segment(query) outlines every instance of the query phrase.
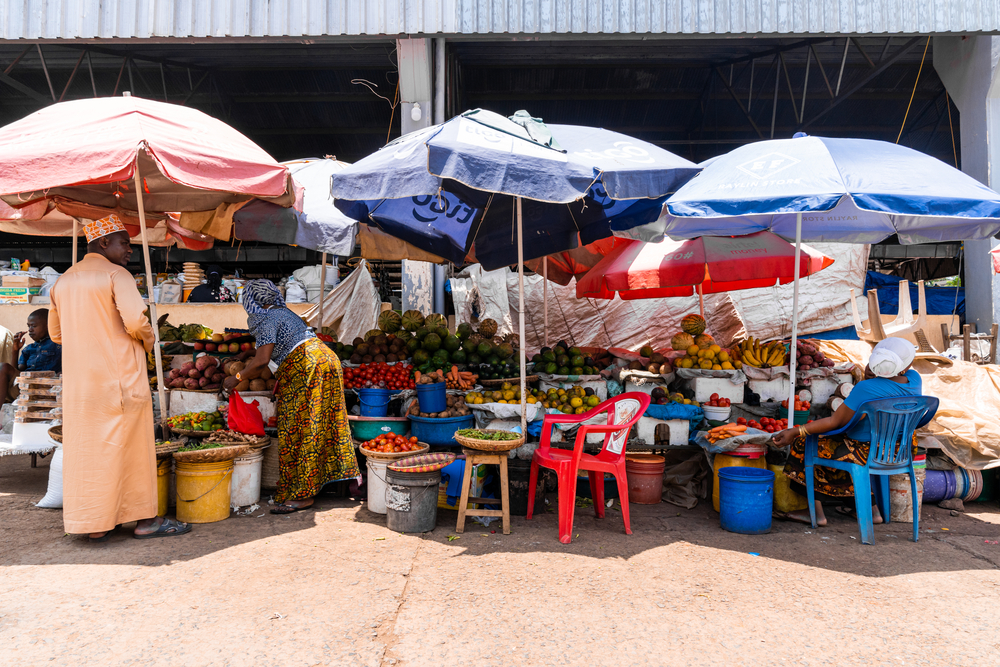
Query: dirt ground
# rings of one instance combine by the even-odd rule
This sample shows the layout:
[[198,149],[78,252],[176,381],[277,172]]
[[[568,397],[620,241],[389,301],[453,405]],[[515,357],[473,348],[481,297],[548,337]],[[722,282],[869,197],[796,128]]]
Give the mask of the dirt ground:
[[31,470],[27,457],[0,457],[0,662],[7,665],[361,666],[642,665],[1000,665],[1000,510],[996,503],[974,504],[962,516],[925,505],[919,544],[912,543],[910,524],[877,525],[875,546],[861,546],[855,522],[837,515],[821,530],[780,522],[768,536],[743,536],[723,532],[710,505],[687,511],[668,504],[632,507],[633,536],[625,536],[619,512],[598,521],[589,509],[578,509],[572,545],[558,543],[556,513],[514,520],[511,536],[475,524],[455,540],[455,511],[439,511],[437,529],[424,535],[401,535],[386,529],[384,518],[351,499],[321,497],[314,511],[276,517],[263,511],[196,528],[192,535],[140,542],[121,528],[107,544],[93,545],[63,533],[60,511],[34,508],[46,487],[47,463]]

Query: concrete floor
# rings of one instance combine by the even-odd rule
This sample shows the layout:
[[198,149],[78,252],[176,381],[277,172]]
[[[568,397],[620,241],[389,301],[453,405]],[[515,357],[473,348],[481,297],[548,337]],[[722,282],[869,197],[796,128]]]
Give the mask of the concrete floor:
[[996,503],[974,504],[962,516],[925,505],[920,543],[910,542],[910,524],[877,525],[875,546],[861,546],[855,522],[834,514],[824,529],[779,522],[768,536],[741,536],[720,531],[717,515],[703,504],[690,512],[668,504],[632,507],[633,536],[625,536],[618,511],[598,521],[589,509],[578,509],[572,545],[558,543],[555,512],[513,521],[513,535],[473,525],[456,540],[454,511],[439,511],[437,529],[424,535],[401,535],[385,529],[385,518],[348,499],[321,497],[315,510],[281,517],[263,512],[196,527],[192,535],[140,542],[121,528],[107,544],[93,545],[63,533],[60,511],[34,508],[46,487],[47,465],[30,470],[27,457],[0,457],[0,663],[7,665],[185,665],[305,666],[310,665],[528,665],[1000,665],[1000,510]]

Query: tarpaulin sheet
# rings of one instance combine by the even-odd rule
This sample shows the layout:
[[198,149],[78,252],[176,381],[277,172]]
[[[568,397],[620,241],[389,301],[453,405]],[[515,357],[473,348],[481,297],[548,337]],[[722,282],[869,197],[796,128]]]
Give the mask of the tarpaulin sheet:
[[[950,315],[954,312],[960,315],[965,314],[965,293],[963,287],[925,287],[925,296],[926,314],[941,315]],[[898,314],[900,277],[867,271],[864,288],[865,294],[872,289],[877,289],[880,314]],[[911,305],[915,310],[918,306],[918,285],[914,282],[909,282],[909,287]]]
[[[968,469],[984,469],[1000,466],[1000,422],[996,419],[1000,411],[1000,367],[995,365],[981,366],[969,362],[955,361],[952,366],[941,366],[918,358],[912,367],[921,375],[924,395],[937,397],[941,403],[933,420],[921,432],[934,436],[940,441],[944,452],[959,465]],[[872,349],[868,343],[859,341],[820,341],[820,350],[835,361],[853,361],[862,368],[866,365]]]
[[366,262],[362,263],[325,297],[324,304],[323,322],[319,322],[319,305],[314,306],[302,314],[302,318],[312,327],[334,327],[338,341],[348,343],[357,337],[362,337],[367,331],[376,328],[381,302],[378,291],[374,284]]

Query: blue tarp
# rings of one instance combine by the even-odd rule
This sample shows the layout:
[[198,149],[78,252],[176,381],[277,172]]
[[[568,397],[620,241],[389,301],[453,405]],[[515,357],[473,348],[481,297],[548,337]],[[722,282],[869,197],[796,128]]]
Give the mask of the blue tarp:
[[[963,316],[965,312],[965,300],[964,287],[925,287],[926,310],[927,314],[938,315],[951,315],[956,308],[956,292],[957,294],[957,313]],[[866,277],[864,289],[865,294],[872,289],[876,289],[878,294],[879,309],[882,314],[898,314],[899,291],[898,284],[901,279],[895,276],[868,271]],[[918,306],[918,287],[914,281],[909,283],[911,305],[915,312]]]

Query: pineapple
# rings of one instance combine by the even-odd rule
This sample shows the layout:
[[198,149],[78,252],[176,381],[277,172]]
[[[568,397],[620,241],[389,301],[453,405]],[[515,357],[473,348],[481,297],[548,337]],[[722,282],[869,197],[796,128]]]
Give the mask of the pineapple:
[[487,318],[479,324],[478,332],[484,339],[490,339],[497,334],[498,325],[495,320]]

